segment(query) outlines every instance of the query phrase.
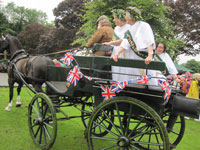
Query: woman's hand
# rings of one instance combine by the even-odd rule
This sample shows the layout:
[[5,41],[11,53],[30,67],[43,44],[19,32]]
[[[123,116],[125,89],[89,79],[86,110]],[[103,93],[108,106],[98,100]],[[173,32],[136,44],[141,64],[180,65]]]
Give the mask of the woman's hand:
[[113,56],[111,56],[111,60],[112,59],[116,62],[118,62],[118,55],[116,54]]
[[145,60],[145,64],[148,65],[152,60],[152,55],[148,55],[148,56]]
[[112,45],[111,42],[105,42],[102,44],[107,45]]

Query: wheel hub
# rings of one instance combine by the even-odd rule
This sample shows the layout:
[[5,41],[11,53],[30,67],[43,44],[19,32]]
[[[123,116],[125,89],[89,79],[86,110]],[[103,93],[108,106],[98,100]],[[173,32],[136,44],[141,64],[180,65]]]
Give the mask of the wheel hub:
[[36,119],[35,118],[34,123],[36,125],[41,125],[43,122],[41,117],[40,117]]
[[130,141],[127,137],[123,136],[121,137],[120,137],[117,143],[119,147],[129,147],[130,145]]

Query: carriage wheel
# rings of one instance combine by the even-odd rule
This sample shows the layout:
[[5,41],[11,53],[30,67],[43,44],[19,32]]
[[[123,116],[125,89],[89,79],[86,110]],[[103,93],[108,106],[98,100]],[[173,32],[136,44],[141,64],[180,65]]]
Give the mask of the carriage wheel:
[[[87,128],[89,120],[91,115],[95,109],[94,101],[94,97],[86,97],[85,100],[87,103],[84,103],[82,106],[81,116],[82,120],[83,123],[85,128]],[[98,130],[98,132],[94,133],[96,136],[102,137],[100,136],[104,136],[109,132],[105,131]],[[106,110],[106,114],[112,117],[110,118],[113,122],[114,117],[113,115],[113,111],[111,110]],[[105,118],[106,120],[106,116],[105,116],[101,118],[101,121],[99,118],[98,122],[100,123],[104,121]],[[111,130],[112,126],[112,124],[109,124],[107,127],[108,130]]]
[[[91,116],[87,129],[87,138],[89,150],[101,150],[105,149],[114,150],[130,150],[134,149],[138,150],[142,149],[167,150],[170,148],[169,143],[168,134],[163,122],[157,113],[153,109],[143,102],[129,97],[116,97],[100,104],[96,109]],[[95,136],[95,133],[100,129],[107,132],[106,136],[102,137]],[[113,110],[113,114],[114,120],[110,120],[111,116],[107,115],[106,111],[110,109]],[[107,129],[108,124],[112,124],[112,129],[110,130]],[[103,123],[98,121],[102,119]],[[104,119],[101,118],[107,117]]]
[[28,115],[28,119],[29,129],[31,136],[33,140],[36,145],[43,149],[47,149],[51,148],[55,141],[56,136],[57,132],[57,123],[55,110],[51,101],[49,97],[43,93],[37,93],[32,99],[29,105]]
[[[185,120],[183,116],[178,115],[177,119],[176,120],[172,129],[167,129],[168,131],[169,140],[172,146],[177,146],[180,142],[183,137],[185,130]],[[168,111],[163,117],[163,121],[166,125],[167,127],[167,123],[169,119],[170,114]]]
[[87,128],[87,125],[89,121],[89,119],[91,115],[95,108],[93,107],[95,107],[94,104],[94,97],[90,96],[92,97],[85,97],[83,100],[86,102],[83,104],[82,105],[81,111],[82,109],[81,113],[81,117],[84,127]]

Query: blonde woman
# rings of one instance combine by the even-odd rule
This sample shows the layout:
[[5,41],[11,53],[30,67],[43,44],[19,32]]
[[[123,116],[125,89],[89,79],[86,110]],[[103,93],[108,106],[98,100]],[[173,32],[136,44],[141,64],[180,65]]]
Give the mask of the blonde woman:
[[[200,77],[200,73],[195,73],[193,76],[193,80],[191,81],[191,85],[188,93],[188,97],[190,98],[199,99],[199,89]],[[199,115],[199,119],[193,119],[196,121],[200,121],[200,117]]]
[[[136,59],[145,60],[145,64],[149,64],[153,59],[153,49],[155,49],[155,44],[154,35],[152,30],[149,24],[143,21],[141,21],[141,12],[138,8],[134,7],[128,7],[126,11],[126,22],[131,25],[129,29],[125,34],[125,37],[124,37],[119,49],[118,50],[112,57],[113,60],[117,62],[119,57],[122,52],[125,52],[128,59]],[[127,68],[125,73],[130,75],[123,79],[125,80],[134,79],[136,79],[138,75],[140,75],[145,74],[142,69],[132,68]],[[147,74],[152,74],[149,69]],[[135,77],[131,76],[135,74]]]
[[[115,23],[116,27],[114,29],[114,36],[112,41],[103,43],[103,44],[108,45],[112,45],[114,48],[111,56],[114,56],[117,52],[119,48],[125,33],[128,29],[129,29],[130,25],[126,23],[126,18],[125,20],[126,13],[127,12],[121,9],[115,9],[112,11],[113,15],[113,20]],[[112,75],[112,79],[116,81],[123,81],[124,79],[124,75],[120,75],[119,73],[124,73],[126,68],[124,67],[122,67],[112,66],[112,70],[113,74]],[[120,54],[119,58],[126,58],[126,53],[124,52]]]

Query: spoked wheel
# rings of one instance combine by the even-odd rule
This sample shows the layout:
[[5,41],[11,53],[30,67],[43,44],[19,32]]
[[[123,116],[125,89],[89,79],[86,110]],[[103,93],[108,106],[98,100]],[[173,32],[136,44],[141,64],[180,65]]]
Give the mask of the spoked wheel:
[[163,122],[164,122],[167,128],[169,138],[170,143],[172,147],[176,147],[180,142],[183,137],[185,130],[185,120],[183,116],[178,115],[177,118],[176,117],[174,123],[173,127],[169,128],[170,127],[167,127],[167,124],[169,120],[170,113],[168,112],[164,114],[163,118]]
[[[89,150],[138,150],[144,149],[157,150],[169,150],[170,148],[168,134],[163,122],[157,113],[153,109],[143,102],[129,97],[116,97],[102,103],[96,108],[91,117],[88,125],[87,132],[87,138]],[[99,137],[94,134],[100,129],[108,133],[103,137]],[[107,110],[113,110],[113,114],[114,119],[111,121],[111,115],[106,113]],[[110,123],[112,126],[111,130],[108,130],[107,127]],[[103,122],[99,122],[99,120],[103,120]]]
[[[82,120],[83,124],[84,124],[85,128],[87,128],[89,120],[92,114],[95,109],[94,101],[94,97],[88,97],[87,102],[88,103],[83,104],[82,107],[82,113],[81,111],[82,118],[81,116]],[[94,133],[95,135],[100,137],[105,136],[108,132],[105,130],[101,130],[100,126],[98,131],[97,129]],[[108,116],[110,116],[110,118],[113,122],[114,118],[114,115],[113,110],[107,110],[105,111]],[[104,123],[104,121],[107,117],[105,116],[97,119],[98,123]],[[109,123],[106,128],[109,130],[111,130],[112,126],[113,125]]]
[[92,97],[86,97],[83,99],[85,102],[86,103],[82,104],[82,108],[80,109],[82,110],[81,113],[81,117],[84,127],[87,128],[87,125],[89,121],[89,119],[91,115],[95,108],[94,103],[94,97],[90,96]]
[[55,110],[51,101],[48,96],[43,93],[37,93],[32,99],[31,103],[29,104],[28,117],[29,130],[32,138],[35,144],[41,148],[43,149],[47,149],[51,148],[55,141],[56,136],[57,132],[57,123]]

